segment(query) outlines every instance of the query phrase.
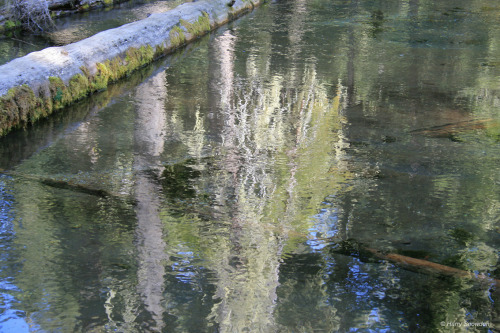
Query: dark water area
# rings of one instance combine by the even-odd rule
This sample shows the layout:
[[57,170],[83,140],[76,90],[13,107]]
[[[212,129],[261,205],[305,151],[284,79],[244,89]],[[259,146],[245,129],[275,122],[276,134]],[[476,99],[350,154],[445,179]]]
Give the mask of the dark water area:
[[54,27],[49,31],[38,35],[19,30],[11,31],[7,32],[3,35],[0,34],[0,65],[4,64],[16,58],[24,56],[32,52],[38,51],[48,47],[65,45],[76,42],[94,35],[102,31],[118,27],[125,24],[147,18],[151,14],[168,11],[185,2],[192,2],[189,0],[163,0],[155,1],[131,0],[109,7],[83,12],[78,12],[63,16],[54,19]]
[[[269,3],[175,55],[142,70],[137,74],[29,129],[12,133],[0,140],[0,256],[0,332],[470,332],[496,332],[500,327],[498,250],[500,242],[500,25],[500,5],[495,1],[362,1],[290,0]],[[472,272],[472,279],[456,272]]]

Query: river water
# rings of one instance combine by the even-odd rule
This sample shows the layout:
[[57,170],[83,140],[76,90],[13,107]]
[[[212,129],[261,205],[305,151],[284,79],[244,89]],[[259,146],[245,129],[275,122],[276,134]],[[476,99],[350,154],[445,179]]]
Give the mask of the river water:
[[[263,5],[250,14],[182,50],[39,124],[1,139],[0,214],[0,332],[492,332],[500,328],[498,288],[493,279],[499,279],[500,208],[500,7],[497,1],[478,0],[406,1],[375,1],[280,0]],[[419,264],[405,265],[373,255],[368,249],[420,259]],[[489,277],[480,279],[443,275],[451,267]],[[431,262],[446,265],[429,273]]]

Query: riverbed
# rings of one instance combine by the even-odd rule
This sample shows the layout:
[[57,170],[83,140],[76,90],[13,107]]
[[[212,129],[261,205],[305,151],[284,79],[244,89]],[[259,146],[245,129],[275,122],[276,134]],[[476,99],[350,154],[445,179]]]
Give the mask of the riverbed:
[[[11,133],[0,140],[0,332],[419,332],[463,330],[486,332],[500,328],[497,285],[500,236],[500,28],[497,23],[500,7],[495,1],[353,1],[295,0],[271,2],[189,46],[33,126]],[[485,275],[489,279],[477,280],[424,271],[369,255],[367,248]]]

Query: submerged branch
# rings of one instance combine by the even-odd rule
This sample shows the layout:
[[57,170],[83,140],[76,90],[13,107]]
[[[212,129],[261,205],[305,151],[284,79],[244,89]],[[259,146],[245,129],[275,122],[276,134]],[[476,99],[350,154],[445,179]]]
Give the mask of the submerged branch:
[[498,289],[500,286],[500,280],[488,276],[483,274],[475,274],[475,273],[444,265],[432,262],[427,260],[419,259],[394,253],[388,253],[386,254],[380,251],[370,248],[363,248],[367,251],[371,253],[378,258],[392,262],[405,269],[412,270],[429,274],[435,274],[469,279],[482,282],[493,283]]
[[[412,271],[431,275],[455,277],[494,284],[497,291],[500,291],[500,280],[483,274],[478,274],[468,271],[444,265],[429,261],[395,253],[386,253],[382,251],[364,246],[354,240],[350,240],[348,241],[344,241],[335,244],[334,251],[341,254],[359,257],[368,259],[373,257],[391,262],[401,268]],[[325,240],[330,241],[332,240],[328,238],[318,240]]]
[[418,129],[412,131],[409,133],[423,135],[431,137],[442,137],[446,138],[450,136],[465,132],[470,131],[481,129],[486,129],[494,126],[498,126],[498,123],[493,119],[490,118],[488,119],[471,120],[458,122]]
[[102,189],[96,188],[83,184],[75,183],[68,181],[39,176],[33,175],[29,175],[22,173],[0,170],[0,173],[5,175],[17,177],[38,182],[44,185],[60,189],[64,189],[86,194],[95,196],[103,198],[116,198],[122,200],[124,199],[128,202],[135,205],[135,201],[131,199],[115,193]]

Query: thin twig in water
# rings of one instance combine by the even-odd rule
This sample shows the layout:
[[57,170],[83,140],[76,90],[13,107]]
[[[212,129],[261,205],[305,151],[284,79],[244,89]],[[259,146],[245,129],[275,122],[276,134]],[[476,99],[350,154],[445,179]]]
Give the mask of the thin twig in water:
[[12,40],[17,41],[28,44],[33,46],[37,46],[33,44],[16,38],[11,38]]

